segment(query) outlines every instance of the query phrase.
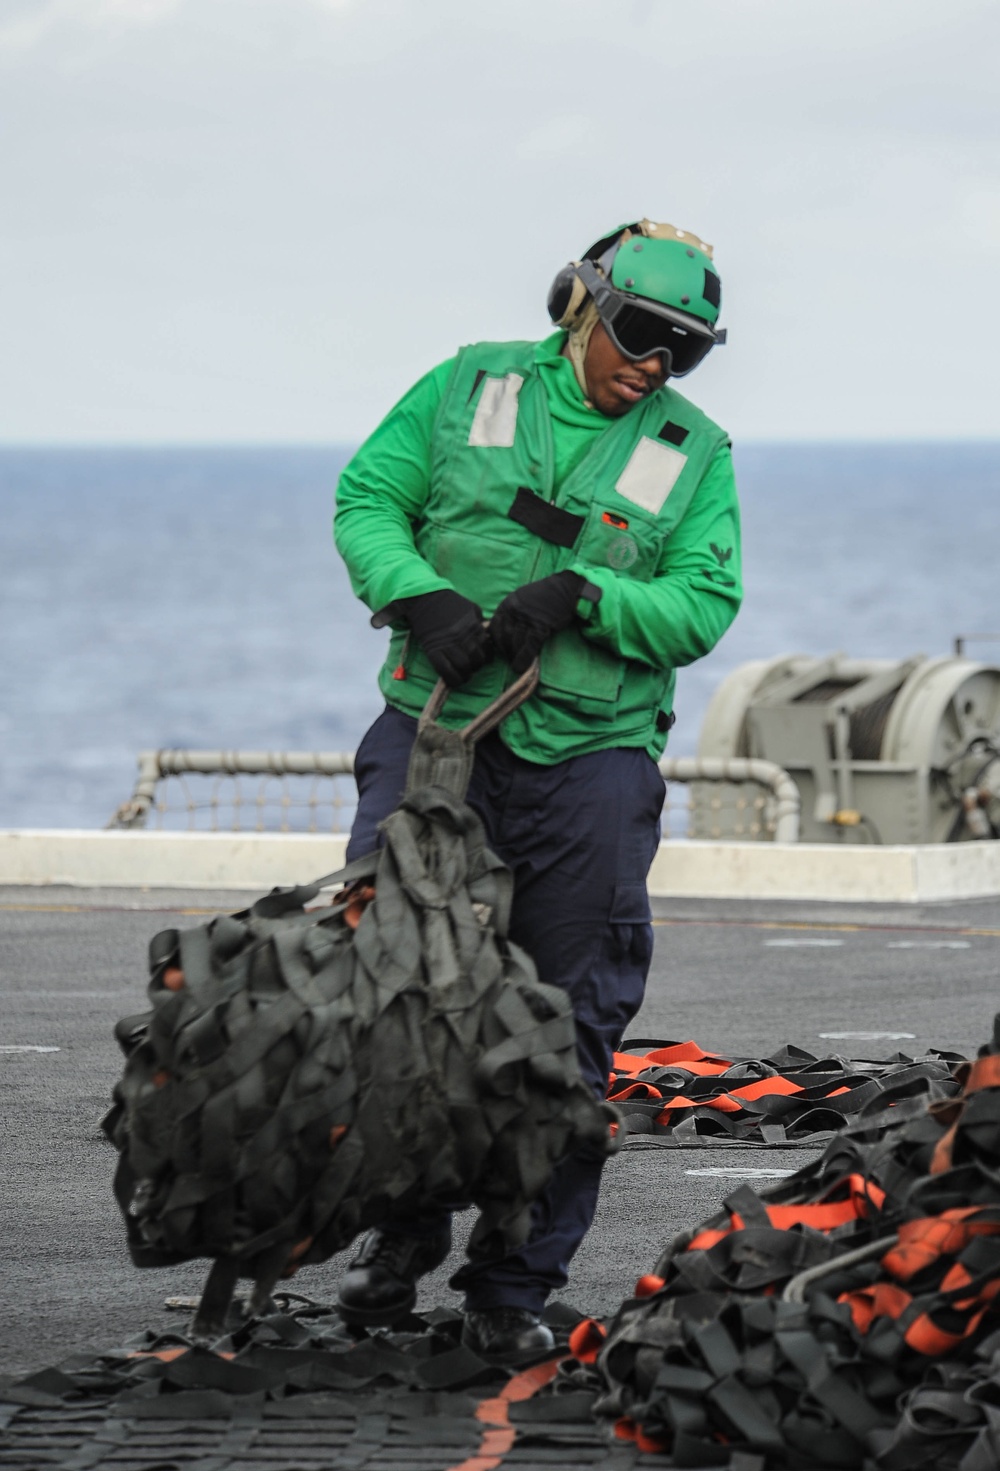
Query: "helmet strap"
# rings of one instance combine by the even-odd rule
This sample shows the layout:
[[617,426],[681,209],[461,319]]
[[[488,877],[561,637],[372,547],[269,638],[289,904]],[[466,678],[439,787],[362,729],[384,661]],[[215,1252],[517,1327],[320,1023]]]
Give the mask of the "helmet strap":
[[600,318],[596,305],[591,297],[578,314],[568,334],[566,349],[578,383],[585,399],[589,402],[590,396],[584,365],[591,336]]

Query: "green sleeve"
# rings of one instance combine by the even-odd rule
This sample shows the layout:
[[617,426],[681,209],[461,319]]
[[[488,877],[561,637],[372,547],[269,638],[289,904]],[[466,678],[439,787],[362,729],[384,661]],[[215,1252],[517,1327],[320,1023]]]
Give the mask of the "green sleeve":
[[335,543],[347,566],[354,592],[375,612],[396,599],[450,587],[416,551],[413,527],[419,520],[429,492],[431,472],[431,444],[434,421],[455,362],[453,358],[439,365],[415,384],[360,447],[342,473],[337,487],[334,532]]
[[684,667],[711,651],[736,616],[742,597],[739,511],[729,445],[720,447],[710,463],[681,522],[669,537],[654,578],[648,583],[617,576],[611,569],[575,564],[573,568],[602,589],[599,603],[580,602],[584,635],[623,656],[657,668]]

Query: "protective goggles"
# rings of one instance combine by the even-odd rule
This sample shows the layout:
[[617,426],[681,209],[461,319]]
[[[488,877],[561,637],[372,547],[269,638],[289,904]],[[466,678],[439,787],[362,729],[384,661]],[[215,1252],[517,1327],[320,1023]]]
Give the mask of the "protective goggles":
[[577,268],[577,274],[592,296],[602,322],[614,346],[630,361],[639,362],[657,354],[662,355],[669,375],[675,377],[685,376],[704,359],[714,346],[726,342],[726,329],[715,329],[692,316],[646,298],[641,300],[612,286],[596,269],[590,261],[583,261]]

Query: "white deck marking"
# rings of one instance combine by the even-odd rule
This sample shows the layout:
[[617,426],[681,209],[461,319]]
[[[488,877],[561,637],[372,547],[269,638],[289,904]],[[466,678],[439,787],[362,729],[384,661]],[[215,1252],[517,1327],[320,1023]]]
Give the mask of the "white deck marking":
[[926,941],[920,940],[901,940],[887,942],[886,949],[926,949],[931,950],[954,949],[966,949],[971,948],[970,942],[965,940]]
[[706,1167],[698,1169],[688,1169],[684,1172],[687,1176],[749,1179],[785,1178],[796,1172],[791,1169],[769,1168]]
[[840,947],[844,943],[842,939],[822,938],[777,938],[764,941],[765,946],[786,948],[799,947]]
[[60,1047],[29,1044],[0,1044],[0,1053],[52,1053],[60,1051]]
[[916,1035],[906,1031],[836,1031],[834,1032],[825,1032],[818,1034],[821,1039],[828,1040],[862,1040],[866,1041],[887,1040],[913,1040]]
[[117,991],[101,990],[26,990],[8,993],[8,997],[14,997],[22,1002],[40,999],[113,999],[124,1001],[135,999],[133,993],[125,989]]

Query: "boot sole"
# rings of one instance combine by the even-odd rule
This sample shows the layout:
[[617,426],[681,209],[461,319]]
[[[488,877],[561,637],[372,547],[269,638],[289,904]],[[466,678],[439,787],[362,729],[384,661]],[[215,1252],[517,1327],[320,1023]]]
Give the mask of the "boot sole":
[[529,1367],[537,1363],[551,1359],[559,1351],[555,1342],[547,1346],[540,1345],[526,1350],[511,1350],[505,1353],[488,1352],[480,1346],[474,1338],[467,1338],[463,1335],[461,1340],[462,1346],[474,1353],[486,1363],[500,1367]]
[[380,1308],[366,1308],[346,1305],[338,1296],[335,1306],[344,1323],[367,1327],[391,1326],[409,1315],[413,1310],[418,1295],[415,1286],[407,1299],[398,1305]]

